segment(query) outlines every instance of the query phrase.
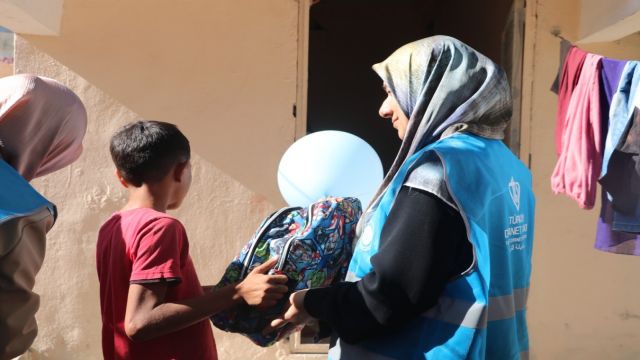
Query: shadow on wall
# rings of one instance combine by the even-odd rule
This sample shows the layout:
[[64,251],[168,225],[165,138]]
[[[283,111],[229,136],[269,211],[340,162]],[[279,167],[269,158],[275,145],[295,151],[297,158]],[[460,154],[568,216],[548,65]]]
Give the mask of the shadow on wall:
[[145,0],[126,2],[66,0],[60,37],[23,36],[33,45],[57,60],[143,117],[173,122],[179,125],[190,139],[196,152],[245,186],[277,203],[282,202],[276,186],[276,170],[279,159],[294,137],[294,121],[292,107],[296,98],[297,54],[297,2],[286,0],[263,2],[212,1],[201,0],[182,3]]

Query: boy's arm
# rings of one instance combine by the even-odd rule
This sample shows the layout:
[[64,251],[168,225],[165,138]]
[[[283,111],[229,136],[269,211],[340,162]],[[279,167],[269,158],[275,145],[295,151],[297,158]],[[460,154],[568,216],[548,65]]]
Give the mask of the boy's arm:
[[264,275],[267,271],[275,265],[277,259],[272,259],[257,267],[240,283],[213,290],[197,297],[177,302],[163,302],[168,288],[167,283],[152,283],[130,284],[125,317],[125,332],[133,341],[143,341],[185,328],[206,319],[212,315],[244,300],[250,305],[272,306],[289,290],[285,284],[288,278],[283,275]]

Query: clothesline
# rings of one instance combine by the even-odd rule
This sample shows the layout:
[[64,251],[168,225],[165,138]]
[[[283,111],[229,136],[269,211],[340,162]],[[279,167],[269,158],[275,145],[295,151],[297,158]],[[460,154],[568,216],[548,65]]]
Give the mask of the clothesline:
[[563,193],[575,200],[581,208],[591,209],[595,204],[598,183],[602,184],[602,204],[595,247],[601,250],[625,254],[640,255],[640,185],[640,155],[640,126],[636,120],[639,116],[635,110],[640,101],[637,90],[640,83],[640,65],[637,61],[612,59],[582,50],[563,38],[560,46],[561,66],[558,76],[552,87],[558,94],[558,107],[556,119],[556,150],[558,160],[551,179],[551,187],[556,194]]

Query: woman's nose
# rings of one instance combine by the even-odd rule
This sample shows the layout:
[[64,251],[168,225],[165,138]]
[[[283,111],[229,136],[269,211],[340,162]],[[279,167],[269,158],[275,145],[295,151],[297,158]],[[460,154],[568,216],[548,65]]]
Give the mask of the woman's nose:
[[384,101],[379,109],[379,115],[383,118],[391,118],[393,114],[393,112],[390,105],[390,96],[388,96]]

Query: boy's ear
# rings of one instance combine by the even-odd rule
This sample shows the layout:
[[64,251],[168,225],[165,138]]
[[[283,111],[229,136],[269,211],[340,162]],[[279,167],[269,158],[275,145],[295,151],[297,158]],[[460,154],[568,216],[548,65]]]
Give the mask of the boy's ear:
[[184,161],[186,162],[181,162],[177,164],[174,168],[173,174],[175,182],[181,182],[182,180],[183,174],[185,170],[188,163],[188,161]]
[[126,188],[128,188],[129,184],[127,182],[121,174],[119,170],[117,168],[115,171],[115,174],[122,186],[123,186]]

